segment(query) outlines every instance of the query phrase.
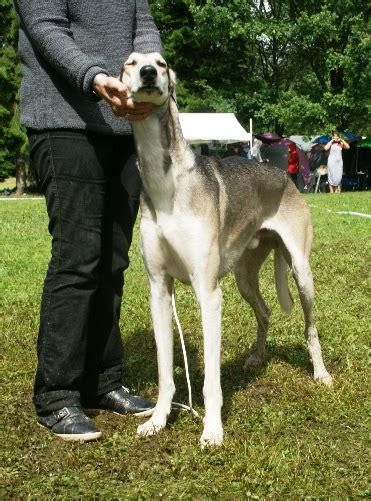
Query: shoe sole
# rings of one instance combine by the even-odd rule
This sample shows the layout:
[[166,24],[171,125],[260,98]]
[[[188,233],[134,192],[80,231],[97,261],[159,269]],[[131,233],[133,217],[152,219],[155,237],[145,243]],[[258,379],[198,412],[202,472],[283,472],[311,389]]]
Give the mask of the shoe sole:
[[95,441],[101,438],[102,437],[102,433],[101,431],[93,432],[82,434],[61,434],[55,433],[47,427],[41,424],[42,423],[37,423],[39,427],[48,429],[52,434],[65,441],[73,442],[84,442]]
[[113,410],[107,409],[97,409],[91,408],[93,409],[84,409],[84,412],[89,415],[97,415],[101,412],[109,412],[119,416],[130,415],[139,418],[151,417],[154,411],[154,408],[143,411],[136,413],[120,413]]
[[84,434],[56,434],[55,432],[55,435],[65,441],[73,442],[84,442],[95,441],[101,438],[102,436],[102,432],[98,431],[99,432],[95,432]]

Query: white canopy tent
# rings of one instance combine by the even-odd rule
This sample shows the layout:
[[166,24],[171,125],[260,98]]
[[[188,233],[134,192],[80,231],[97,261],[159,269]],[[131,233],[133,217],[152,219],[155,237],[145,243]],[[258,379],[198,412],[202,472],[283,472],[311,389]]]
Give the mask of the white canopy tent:
[[188,143],[193,144],[203,144],[215,141],[226,144],[230,144],[240,142],[248,142],[252,143],[252,120],[250,120],[250,132],[247,132],[238,121],[233,113],[180,113],[180,122],[184,136]]
[[288,137],[288,139],[292,141],[298,145],[304,152],[308,151],[312,148],[315,143],[312,141],[319,135],[315,136],[309,136],[293,135]]

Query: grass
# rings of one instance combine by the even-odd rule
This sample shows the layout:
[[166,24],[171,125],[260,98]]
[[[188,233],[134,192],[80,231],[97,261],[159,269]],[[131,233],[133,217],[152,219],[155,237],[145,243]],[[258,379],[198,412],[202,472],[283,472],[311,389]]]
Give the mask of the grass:
[[[2,457],[0,470],[2,499],[264,499],[277,498],[300,499],[330,499],[363,498],[367,495],[369,375],[370,278],[369,273],[371,220],[359,217],[336,214],[336,211],[353,210],[371,214],[371,194],[366,192],[335,195],[309,195],[305,198],[311,206],[315,231],[312,264],[316,288],[316,317],[325,361],[334,378],[334,386],[330,389],[314,384],[311,375],[311,366],[302,333],[303,321],[296,294],[296,305],[290,318],[279,311],[273,284],[271,258],[262,272],[262,290],[272,309],[267,361],[259,371],[243,372],[243,363],[254,342],[256,325],[251,312],[241,301],[230,274],[223,281],[224,300],[222,358],[223,414],[225,441],[221,449],[201,450],[198,443],[202,425],[185,412],[173,411],[167,429],[154,438],[136,438],[138,420],[132,417],[122,417],[101,413],[95,421],[105,434],[100,443],[66,444],[36,426],[31,398],[35,361],[35,346],[40,292],[49,252],[49,240],[44,202],[39,200],[0,201],[1,227],[0,281],[1,319]],[[155,400],[157,392],[157,369],[148,303],[148,286],[138,248],[138,235],[136,231],[122,314],[122,326],[127,355],[125,384]],[[196,409],[202,413],[202,339],[198,310],[191,290],[177,284],[178,311],[185,333]],[[187,394],[180,344],[176,336],[175,361],[176,401],[186,402]]]

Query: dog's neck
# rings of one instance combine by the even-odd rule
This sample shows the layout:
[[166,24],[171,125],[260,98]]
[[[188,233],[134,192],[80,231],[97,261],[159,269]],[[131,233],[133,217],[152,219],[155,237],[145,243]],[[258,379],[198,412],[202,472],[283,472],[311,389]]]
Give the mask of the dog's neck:
[[156,211],[171,212],[176,188],[176,179],[180,173],[192,168],[194,161],[194,156],[193,152],[184,139],[179,121],[179,116],[176,104],[170,97],[165,104],[155,108],[149,117],[142,121],[132,122],[140,172],[143,183],[143,189]]

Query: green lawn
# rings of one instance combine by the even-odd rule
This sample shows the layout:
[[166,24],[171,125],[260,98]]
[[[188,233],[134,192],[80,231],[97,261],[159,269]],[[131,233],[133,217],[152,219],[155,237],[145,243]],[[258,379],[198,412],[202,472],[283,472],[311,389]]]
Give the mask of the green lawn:
[[[371,213],[371,194],[366,192],[306,196],[312,210],[315,233],[312,261],[316,290],[316,317],[325,361],[334,378],[334,385],[331,389],[315,384],[312,379],[311,366],[303,337],[303,318],[295,290],[296,307],[289,318],[279,311],[273,284],[272,258],[262,272],[262,290],[272,309],[267,361],[263,368],[254,372],[243,372],[243,363],[255,340],[255,322],[251,311],[240,298],[230,275],[223,280],[224,299],[222,357],[223,414],[225,441],[221,449],[201,450],[198,442],[203,424],[184,412],[173,410],[168,427],[154,438],[136,438],[138,420],[133,417],[120,417],[103,413],[95,419],[105,434],[100,443],[70,444],[59,441],[46,431],[36,426],[31,398],[35,361],[35,349],[40,291],[49,253],[49,238],[46,228],[46,217],[43,200],[0,201],[1,229],[0,265],[1,337],[1,461],[0,465],[1,499],[248,499],[286,498],[291,499],[330,499],[363,498],[367,496],[368,438],[367,408],[369,403],[368,350],[370,327],[370,247],[371,219],[335,213],[344,210]],[[138,235],[136,231],[122,314],[122,328],[127,351],[125,384],[135,391],[155,399],[157,391],[157,367],[149,311],[147,282],[138,249]],[[177,284],[178,313],[185,333],[196,409],[202,413],[202,338],[198,312],[192,291]],[[180,343],[176,336],[175,359],[176,402],[186,402],[187,394]]]

